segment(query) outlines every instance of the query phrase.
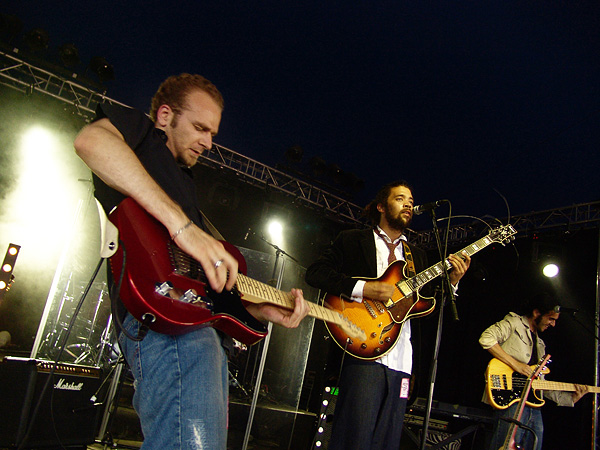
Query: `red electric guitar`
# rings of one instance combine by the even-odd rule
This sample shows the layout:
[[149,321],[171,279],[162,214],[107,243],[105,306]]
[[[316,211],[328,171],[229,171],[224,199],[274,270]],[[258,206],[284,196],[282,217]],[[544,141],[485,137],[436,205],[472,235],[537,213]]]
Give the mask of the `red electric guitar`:
[[[116,283],[121,279],[120,298],[127,309],[136,319],[149,324],[149,329],[166,334],[181,334],[209,325],[221,330],[246,345],[252,345],[268,334],[266,326],[248,313],[243,302],[260,303],[271,303],[289,309],[295,308],[292,295],[245,276],[246,264],[240,252],[229,243],[223,242],[227,250],[239,261],[239,271],[236,286],[232,291],[215,292],[211,290],[200,264],[184,252],[171,240],[167,229],[149,214],[132,198],[124,199],[109,217],[119,230],[119,248],[110,260],[111,270]],[[365,332],[337,312],[309,302],[311,316],[334,324],[355,338],[365,339]]]

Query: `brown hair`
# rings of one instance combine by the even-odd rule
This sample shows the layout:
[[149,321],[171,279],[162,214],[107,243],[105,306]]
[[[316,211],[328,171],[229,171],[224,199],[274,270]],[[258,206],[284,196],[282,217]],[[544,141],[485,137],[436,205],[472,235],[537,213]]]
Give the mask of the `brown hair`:
[[155,123],[158,109],[163,105],[168,105],[177,113],[184,109],[187,95],[194,90],[200,90],[206,92],[217,104],[222,110],[224,107],[224,101],[222,95],[213,83],[201,76],[185,73],[175,76],[171,76],[161,83],[151,102],[150,117]]
[[412,191],[411,187],[406,181],[402,180],[398,180],[393,182],[392,182],[385,185],[380,189],[373,200],[364,208],[363,212],[363,216],[367,218],[373,225],[377,225],[380,221],[381,213],[377,209],[377,204],[383,204],[385,205],[392,189],[399,186],[403,186],[407,188]]
[[551,312],[560,312],[560,307],[557,298],[553,295],[547,291],[543,291],[536,294],[530,298],[527,302],[527,310],[526,317],[532,317],[534,310],[538,310],[542,316]]

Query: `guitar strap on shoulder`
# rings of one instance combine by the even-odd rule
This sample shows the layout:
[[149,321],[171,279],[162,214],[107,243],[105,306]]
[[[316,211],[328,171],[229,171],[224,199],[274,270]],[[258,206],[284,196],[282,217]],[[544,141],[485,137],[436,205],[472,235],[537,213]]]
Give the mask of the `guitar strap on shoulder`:
[[412,277],[416,275],[416,272],[412,253],[408,244],[406,241],[402,240],[403,248],[404,252],[404,256],[409,277]]
[[198,212],[199,212],[202,218],[204,225],[206,229],[215,239],[219,240],[224,241],[225,239],[202,211],[198,208]]

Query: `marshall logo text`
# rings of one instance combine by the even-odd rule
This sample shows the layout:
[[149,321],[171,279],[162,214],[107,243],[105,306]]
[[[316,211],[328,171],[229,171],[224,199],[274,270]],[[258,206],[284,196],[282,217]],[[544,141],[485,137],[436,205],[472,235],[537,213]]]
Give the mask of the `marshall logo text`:
[[84,383],[82,382],[78,383],[72,382],[71,383],[67,382],[64,378],[61,378],[54,386],[55,389],[67,390],[76,391],[81,391],[83,387]]

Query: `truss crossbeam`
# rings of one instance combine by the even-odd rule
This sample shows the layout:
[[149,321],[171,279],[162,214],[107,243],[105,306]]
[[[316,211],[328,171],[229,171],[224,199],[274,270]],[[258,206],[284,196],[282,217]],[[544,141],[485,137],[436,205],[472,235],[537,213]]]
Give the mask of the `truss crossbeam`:
[[[210,152],[206,152],[201,158],[201,162],[210,166],[232,170],[246,182],[259,187],[276,190],[293,197],[295,201],[322,211],[338,222],[345,222],[361,227],[366,225],[361,216],[362,208],[348,201],[301,180],[219,145],[214,145]],[[15,52],[7,52],[0,48],[0,83],[29,95],[34,91],[50,96],[72,106],[78,114],[88,120],[92,120],[97,104],[105,102],[127,106],[78,83],[67,77],[52,72],[20,59]],[[585,227],[600,226],[600,201],[520,215],[511,218],[511,222],[521,235],[542,230],[562,228],[566,230]],[[480,223],[453,225],[449,231],[449,242],[460,242],[477,238],[486,231]],[[416,232],[409,229],[408,236],[410,240],[425,248],[434,248],[436,244],[432,231]]]
[[207,165],[220,168],[227,168],[242,176],[247,181],[256,186],[273,189],[289,195],[299,201],[314,207],[321,208],[330,213],[334,214],[340,219],[360,225],[365,225],[360,217],[362,209],[350,202],[285,173],[267,166],[257,161],[222,146],[215,144],[210,152],[205,152],[201,157],[202,162]]
[[[588,203],[576,204],[571,206],[519,215],[513,217],[509,220],[518,233],[517,237],[527,236],[532,233],[554,229],[568,231],[596,226],[600,226],[600,201]],[[451,226],[449,242],[455,242],[470,241],[479,238],[481,234],[486,232],[486,228],[481,223]],[[433,230],[415,233],[414,243],[424,248],[434,248],[436,244]],[[507,223],[506,218],[500,222]]]
[[25,94],[36,92],[49,96],[72,106],[78,115],[90,121],[93,117],[97,104],[106,102],[113,103],[119,103],[93,90],[71,80],[24,61],[12,54],[0,50],[0,84],[19,91]]

